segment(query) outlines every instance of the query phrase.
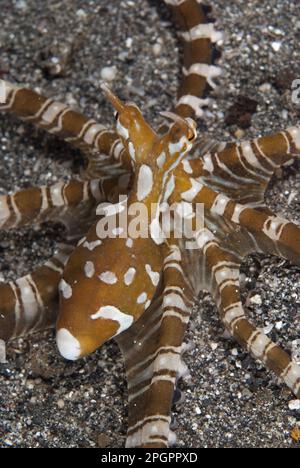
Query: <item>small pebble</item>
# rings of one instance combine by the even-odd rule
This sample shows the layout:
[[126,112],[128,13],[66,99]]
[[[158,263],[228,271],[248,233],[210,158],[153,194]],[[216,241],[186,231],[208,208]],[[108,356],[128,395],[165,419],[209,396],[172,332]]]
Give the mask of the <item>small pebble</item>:
[[272,42],[271,46],[275,52],[278,52],[280,49],[282,45],[282,43],[277,41],[273,41],[275,42]]
[[300,409],[300,400],[291,400],[288,405],[290,410],[295,411],[299,411]]
[[262,299],[260,295],[258,294],[255,295],[250,298],[250,302],[257,305],[262,305]]
[[243,129],[239,128],[235,131],[234,135],[236,139],[240,139],[244,138],[245,134],[245,131]]
[[270,91],[272,87],[270,83],[266,83],[262,84],[259,88],[260,91],[264,93],[266,93],[270,92]]
[[116,66],[112,66],[112,67],[103,67],[100,73],[102,80],[110,82],[116,80],[117,70]]
[[210,344],[211,349],[214,351],[218,348],[218,343],[212,342]]

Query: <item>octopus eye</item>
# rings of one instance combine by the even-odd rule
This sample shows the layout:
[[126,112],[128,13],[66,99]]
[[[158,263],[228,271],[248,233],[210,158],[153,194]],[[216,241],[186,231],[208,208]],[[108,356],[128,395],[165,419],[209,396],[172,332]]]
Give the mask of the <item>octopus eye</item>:
[[188,137],[187,135],[189,141],[193,141],[195,138],[195,132],[191,129],[190,131],[189,129],[188,135]]

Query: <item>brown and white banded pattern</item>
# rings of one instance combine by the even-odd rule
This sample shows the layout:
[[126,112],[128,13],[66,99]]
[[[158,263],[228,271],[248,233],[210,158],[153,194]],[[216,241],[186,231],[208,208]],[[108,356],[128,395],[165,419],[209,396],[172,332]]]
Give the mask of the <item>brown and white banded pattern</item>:
[[71,245],[61,245],[56,254],[41,267],[29,274],[14,281],[0,283],[0,295],[1,299],[0,314],[0,338],[6,342],[11,339],[25,335],[32,332],[44,329],[49,327],[53,327],[56,321],[58,302],[58,285],[65,265],[74,247]]
[[200,1],[194,0],[186,0],[182,1],[172,0],[164,0],[171,8],[177,23],[180,29],[180,36],[183,43],[183,80],[178,93],[178,98],[175,109],[175,112],[184,117],[203,117],[203,112],[202,108],[209,105],[209,99],[203,97],[207,84],[214,89],[215,85],[214,79],[220,76],[221,72],[220,68],[212,64],[213,45],[222,39],[222,34],[215,30],[213,22],[208,22]]
[[[116,132],[112,130],[107,129],[93,119],[85,117],[77,111],[60,102],[45,97],[34,91],[21,86],[17,86],[8,82],[4,82],[4,88],[6,91],[5,103],[0,104],[0,111],[5,111],[13,114],[25,121],[32,123],[52,134],[56,135],[72,145],[82,150],[88,158],[89,166],[87,173],[94,177],[99,177],[103,175],[116,175],[126,172],[126,166],[129,162],[124,153],[124,149]],[[122,164],[122,171],[119,169]]]
[[169,429],[171,420],[170,413],[174,389],[179,379],[189,373],[182,359],[185,348],[183,341],[186,328],[194,300],[193,290],[184,274],[184,266],[179,246],[175,244],[164,248],[165,259],[160,296],[144,314],[139,322],[118,338],[118,342],[125,357],[129,396],[129,424],[127,442],[127,447],[167,447],[174,444],[176,440],[175,436]]

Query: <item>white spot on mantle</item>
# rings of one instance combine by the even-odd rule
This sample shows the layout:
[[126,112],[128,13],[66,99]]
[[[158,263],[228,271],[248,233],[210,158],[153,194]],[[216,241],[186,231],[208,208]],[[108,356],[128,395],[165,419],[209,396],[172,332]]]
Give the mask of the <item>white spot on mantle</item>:
[[99,309],[99,311],[92,315],[91,314],[91,319],[94,320],[101,318],[116,321],[119,323],[119,328],[116,334],[116,335],[120,333],[130,327],[134,320],[132,316],[124,313],[120,311],[117,307],[110,305],[106,306],[104,306]]
[[134,279],[136,273],[136,269],[132,267],[128,269],[124,276],[124,281],[127,286],[131,285]]
[[90,242],[86,241],[83,243],[83,247],[87,248],[88,250],[92,251],[103,243],[102,242],[101,240],[97,240],[95,241]]
[[101,273],[99,276],[100,279],[107,284],[111,284],[110,285],[117,283],[118,280],[116,275],[112,272],[111,271],[108,271]]
[[160,277],[160,274],[158,272],[154,272],[149,264],[146,264],[145,267],[146,271],[150,278],[153,285],[156,286],[158,285]]
[[147,295],[144,291],[142,294],[138,296],[137,301],[138,304],[142,304],[146,302],[147,300]]
[[94,263],[90,261],[87,261],[84,267],[84,270],[85,274],[88,278],[92,278],[95,272],[95,270]]
[[151,192],[153,185],[153,173],[151,168],[147,165],[143,164],[140,169],[139,171],[138,178],[138,182],[137,195],[138,201],[141,201],[145,199]]
[[72,288],[63,278],[60,282],[59,288],[61,292],[64,299],[70,299],[72,296]]

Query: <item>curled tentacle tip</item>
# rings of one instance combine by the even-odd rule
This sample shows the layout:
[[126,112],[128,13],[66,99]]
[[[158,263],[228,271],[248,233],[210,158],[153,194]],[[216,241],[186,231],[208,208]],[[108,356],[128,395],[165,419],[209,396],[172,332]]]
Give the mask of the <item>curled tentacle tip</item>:
[[172,112],[168,111],[162,111],[158,113],[160,114],[160,115],[172,121],[178,121],[178,120],[182,121],[183,119],[176,114]]
[[172,112],[166,111],[162,111],[164,112],[160,112],[160,115],[174,122],[176,122],[178,123],[184,128],[188,126],[196,130],[197,125],[195,121],[191,118],[184,118]]

